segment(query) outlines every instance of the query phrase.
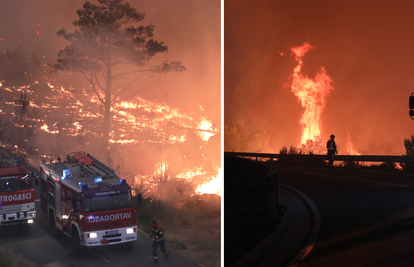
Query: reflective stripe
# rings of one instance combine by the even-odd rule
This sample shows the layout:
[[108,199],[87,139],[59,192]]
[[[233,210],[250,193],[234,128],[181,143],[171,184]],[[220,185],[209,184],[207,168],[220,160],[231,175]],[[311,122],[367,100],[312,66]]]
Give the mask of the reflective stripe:
[[158,257],[156,256],[154,256],[154,259],[158,259]]

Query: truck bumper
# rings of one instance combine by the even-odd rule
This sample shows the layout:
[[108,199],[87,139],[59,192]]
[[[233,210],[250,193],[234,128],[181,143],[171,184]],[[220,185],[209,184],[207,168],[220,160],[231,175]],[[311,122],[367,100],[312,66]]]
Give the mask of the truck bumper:
[[28,211],[26,212],[21,212],[4,214],[0,214],[0,226],[11,225],[18,224],[33,223],[33,221],[36,216],[36,211]]
[[84,232],[83,234],[84,246],[91,247],[102,246],[132,242],[137,239],[137,226],[132,226],[128,227],[113,229],[104,230],[96,231],[92,231]]

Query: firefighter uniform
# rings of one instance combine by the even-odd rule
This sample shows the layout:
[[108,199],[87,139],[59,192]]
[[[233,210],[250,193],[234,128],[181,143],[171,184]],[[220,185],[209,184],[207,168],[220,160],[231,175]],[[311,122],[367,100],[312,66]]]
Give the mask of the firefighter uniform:
[[165,242],[163,230],[160,226],[157,225],[155,221],[153,221],[151,230],[150,237],[154,240],[152,245],[153,251],[152,250],[154,262],[153,264],[157,264],[158,262],[157,249],[159,245],[161,250],[165,255],[165,258],[168,259],[169,253],[170,252],[166,250],[165,246]]
[[335,136],[333,134],[329,137],[331,137],[331,139],[327,141],[327,150],[329,161],[328,167],[332,167],[333,165],[334,159],[334,155],[337,153],[337,149],[336,144],[334,140]]

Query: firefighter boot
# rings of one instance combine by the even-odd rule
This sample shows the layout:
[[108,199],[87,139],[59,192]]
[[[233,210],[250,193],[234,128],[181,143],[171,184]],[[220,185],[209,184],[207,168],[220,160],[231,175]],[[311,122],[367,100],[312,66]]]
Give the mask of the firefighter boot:
[[165,259],[168,259],[169,257],[169,251],[167,251],[165,255]]

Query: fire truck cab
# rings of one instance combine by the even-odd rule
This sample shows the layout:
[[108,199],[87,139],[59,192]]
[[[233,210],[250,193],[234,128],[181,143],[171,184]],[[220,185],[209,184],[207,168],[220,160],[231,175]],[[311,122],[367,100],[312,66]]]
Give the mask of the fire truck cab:
[[73,239],[78,250],[79,256],[86,255],[86,249],[92,247],[105,246],[124,243],[128,249],[132,249],[132,244],[137,238],[136,212],[130,186],[116,174],[114,170],[96,158],[85,152],[72,152],[67,155],[65,162],[49,163],[40,163],[40,182],[41,206],[44,215],[48,220],[53,235],[57,237],[63,234]]
[[30,179],[32,175],[30,171],[26,170],[20,162],[20,160],[15,160],[11,154],[4,150],[1,150],[0,155],[0,226],[14,225],[18,225],[22,231],[29,232],[34,219],[36,217],[35,202],[35,191],[31,179]]

